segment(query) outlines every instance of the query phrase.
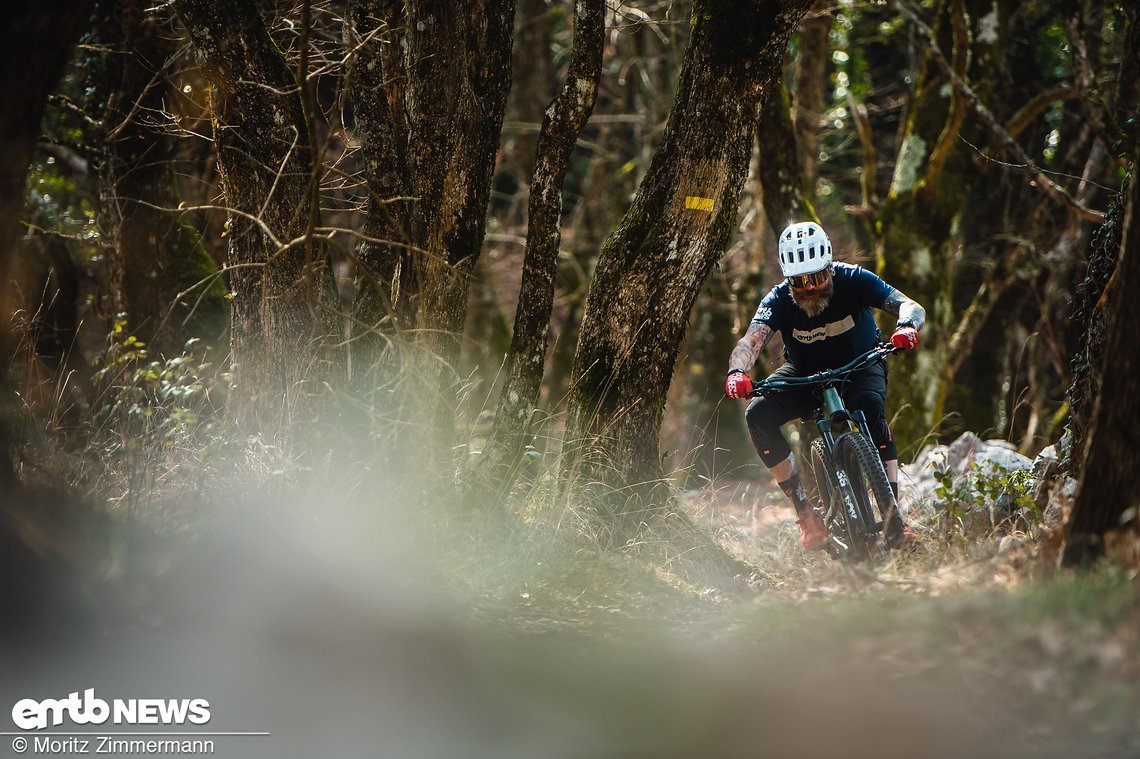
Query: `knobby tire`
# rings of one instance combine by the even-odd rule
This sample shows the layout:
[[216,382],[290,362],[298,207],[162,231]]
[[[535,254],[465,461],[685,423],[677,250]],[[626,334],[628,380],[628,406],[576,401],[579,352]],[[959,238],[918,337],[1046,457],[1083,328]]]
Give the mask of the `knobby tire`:
[[824,521],[830,535],[834,535],[841,543],[847,546],[846,558],[864,559],[869,556],[872,543],[870,532],[873,520],[868,521],[861,510],[849,476],[840,474],[839,469],[829,455],[822,439],[816,439],[811,445],[811,458],[820,500],[825,508]]
[[810,449],[810,457],[815,491],[811,500],[823,506],[823,519],[829,538],[826,552],[834,558],[842,558],[843,550],[831,536],[842,536],[841,542],[846,543],[846,523],[842,519],[842,510],[836,506],[838,486],[833,465],[823,439],[818,438],[812,441]]
[[[881,458],[871,442],[860,432],[848,432],[835,441],[840,464],[848,474],[861,513],[866,521],[869,531],[876,520],[876,511],[882,520],[884,534],[890,517],[897,507]],[[868,539],[875,537],[868,534]]]

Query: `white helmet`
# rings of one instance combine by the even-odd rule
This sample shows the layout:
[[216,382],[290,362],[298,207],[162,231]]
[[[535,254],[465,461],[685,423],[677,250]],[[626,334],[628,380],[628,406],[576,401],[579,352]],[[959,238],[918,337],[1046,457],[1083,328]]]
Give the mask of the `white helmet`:
[[786,277],[809,274],[824,270],[832,261],[832,246],[826,233],[818,224],[809,221],[790,224],[781,234],[779,240],[779,257],[781,272]]

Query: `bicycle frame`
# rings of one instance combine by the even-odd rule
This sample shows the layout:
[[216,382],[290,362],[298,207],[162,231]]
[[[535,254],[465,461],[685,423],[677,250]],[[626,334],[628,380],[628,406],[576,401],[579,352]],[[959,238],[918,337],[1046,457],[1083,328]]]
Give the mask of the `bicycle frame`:
[[889,344],[879,344],[841,367],[805,376],[772,378],[755,383],[749,397],[756,397],[768,391],[776,391],[815,386],[821,386],[822,403],[816,423],[827,442],[829,450],[834,448],[833,426],[847,422],[854,424],[856,429],[871,439],[870,431],[864,415],[859,410],[848,411],[837,388],[848,376],[869,366],[878,360],[900,350]]
[[[813,416],[820,431],[826,455],[825,465],[834,472],[835,488],[828,487],[828,492],[822,492],[824,488],[820,483],[821,497],[831,498],[825,517],[833,543],[830,547],[842,553],[853,551],[858,555],[866,555],[868,542],[877,540],[883,529],[883,523],[869,507],[866,483],[862,481],[862,474],[858,475],[860,491],[855,490],[854,480],[841,464],[838,440],[849,432],[860,433],[868,444],[873,440],[864,414],[857,410],[847,410],[838,389],[850,375],[897,351],[893,345],[879,344],[842,367],[802,377],[784,377],[772,378],[756,383],[751,396],[797,388],[820,387],[821,404]],[[844,525],[856,525],[848,540],[862,544],[857,547],[844,544],[836,534],[834,527],[837,521],[834,511],[837,507],[843,510]],[[827,477],[832,478],[832,472],[828,472]]]

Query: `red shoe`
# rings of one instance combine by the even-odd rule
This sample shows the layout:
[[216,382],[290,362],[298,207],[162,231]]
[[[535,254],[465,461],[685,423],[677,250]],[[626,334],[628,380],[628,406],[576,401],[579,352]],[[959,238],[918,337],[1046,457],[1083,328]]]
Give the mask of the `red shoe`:
[[802,545],[805,551],[812,551],[821,549],[827,545],[828,535],[824,522],[818,512],[813,508],[809,508],[795,521],[799,527]]
[[917,546],[920,541],[919,537],[909,525],[904,523],[900,531],[896,528],[887,530],[887,544],[892,548],[909,548]]

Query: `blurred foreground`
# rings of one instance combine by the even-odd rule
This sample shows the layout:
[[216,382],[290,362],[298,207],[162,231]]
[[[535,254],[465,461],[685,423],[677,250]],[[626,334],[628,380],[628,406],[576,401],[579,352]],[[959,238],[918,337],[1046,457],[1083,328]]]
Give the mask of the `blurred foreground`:
[[[20,543],[4,546],[6,615],[0,695],[6,715],[19,699],[60,699],[92,687],[102,699],[207,699],[212,720],[175,731],[266,732],[270,735],[214,737],[217,756],[567,757],[660,756],[1043,757],[1136,756],[1140,749],[1140,607],[1136,581],[1118,573],[1023,583],[1018,589],[939,590],[932,582],[917,596],[908,580],[924,559],[906,557],[879,568],[845,567],[807,556],[761,571],[751,590],[719,591],[686,585],[627,552],[602,553],[580,546],[559,552],[531,551],[519,530],[453,525],[454,535],[424,535],[420,523],[388,513],[328,515],[264,504],[216,519],[210,532],[192,540],[132,539],[136,581],[99,584],[49,563]],[[771,552],[792,536],[776,522],[758,545]],[[52,733],[99,730],[98,726],[66,724]]]

